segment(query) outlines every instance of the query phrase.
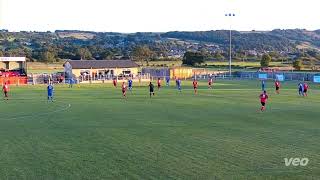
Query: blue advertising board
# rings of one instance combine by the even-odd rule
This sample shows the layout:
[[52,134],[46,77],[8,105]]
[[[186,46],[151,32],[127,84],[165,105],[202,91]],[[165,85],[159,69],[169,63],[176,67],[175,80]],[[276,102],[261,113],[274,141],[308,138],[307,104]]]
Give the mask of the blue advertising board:
[[267,79],[267,74],[265,73],[259,73],[258,78],[262,80],[265,79]]
[[320,75],[314,75],[313,81],[316,83],[320,83]]
[[280,81],[284,81],[285,79],[284,75],[282,74],[276,74],[276,80]]

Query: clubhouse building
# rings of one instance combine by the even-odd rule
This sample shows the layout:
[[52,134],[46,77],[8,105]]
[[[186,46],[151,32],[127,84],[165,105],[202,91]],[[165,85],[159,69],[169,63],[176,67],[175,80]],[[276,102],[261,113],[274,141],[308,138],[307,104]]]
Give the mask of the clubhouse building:
[[24,57],[0,57],[0,85],[4,83],[5,82],[12,84],[27,84],[26,69],[26,58]]
[[72,76],[77,78],[80,77],[89,77],[95,79],[109,79],[115,77],[127,77],[129,76],[134,77],[138,75],[139,69],[139,65],[134,62],[131,60],[69,60],[64,63],[64,70],[67,78]]
[[26,58],[24,57],[0,57],[0,71],[21,71],[25,69],[26,65]]

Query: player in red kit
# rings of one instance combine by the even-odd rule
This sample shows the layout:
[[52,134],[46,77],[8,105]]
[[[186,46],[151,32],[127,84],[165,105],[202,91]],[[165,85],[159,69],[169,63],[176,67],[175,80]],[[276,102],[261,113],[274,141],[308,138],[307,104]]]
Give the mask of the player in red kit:
[[7,100],[8,100],[8,94],[10,90],[9,85],[9,83],[7,82],[5,82],[2,89],[4,94],[4,99]]
[[162,79],[158,78],[157,83],[158,90],[160,90],[161,86],[161,80]]
[[117,79],[115,78],[114,77],[113,82],[114,87],[117,87]]
[[305,82],[303,85],[304,92],[303,93],[304,96],[307,96],[308,88],[309,90],[309,85]]
[[279,94],[280,94],[280,90],[279,92],[281,84],[280,83],[277,79],[275,82],[276,93]]
[[194,79],[193,83],[194,93],[197,94],[198,83],[196,79]]
[[127,87],[124,81],[122,84],[121,90],[122,88],[122,93],[124,98],[126,98],[126,95]]
[[212,89],[213,80],[211,76],[210,75],[208,82],[208,88],[211,89]]
[[268,97],[267,93],[265,92],[267,91],[263,91],[262,95],[261,93],[259,97],[260,99],[260,101],[262,106],[260,110],[263,111],[265,111],[266,108],[265,108]]

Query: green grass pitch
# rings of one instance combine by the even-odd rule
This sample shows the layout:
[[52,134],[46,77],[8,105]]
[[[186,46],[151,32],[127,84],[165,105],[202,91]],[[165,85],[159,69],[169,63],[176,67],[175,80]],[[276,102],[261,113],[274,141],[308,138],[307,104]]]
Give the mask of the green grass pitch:
[[[173,87],[164,87],[150,99],[147,86],[135,86],[132,95],[129,91],[127,100],[122,99],[121,90],[105,84],[76,86],[70,90],[66,85],[55,85],[55,103],[46,103],[46,86],[11,86],[11,100],[0,102],[0,179],[291,179],[320,179],[320,86],[312,83],[309,96],[304,98],[297,95],[297,82],[283,82],[280,96],[275,94],[272,81],[267,83],[269,98],[267,105],[267,111],[263,113],[259,112],[260,105],[259,101],[260,85],[258,81],[217,81],[214,85],[214,90],[208,90],[206,82],[200,82],[199,95],[193,95],[192,81],[183,81],[183,89],[181,94]],[[309,158],[308,166],[285,166],[284,158],[297,158]]]

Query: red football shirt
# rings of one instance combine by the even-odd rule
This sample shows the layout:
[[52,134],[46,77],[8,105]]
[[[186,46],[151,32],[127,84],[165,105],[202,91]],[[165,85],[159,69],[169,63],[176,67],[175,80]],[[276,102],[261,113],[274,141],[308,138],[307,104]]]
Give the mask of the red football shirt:
[[193,87],[197,88],[196,87],[198,86],[198,82],[197,81],[193,81]]
[[275,86],[278,87],[280,87],[280,83],[279,82],[275,82]]
[[6,84],[4,85],[3,86],[3,91],[5,92],[9,92],[9,86],[10,85]]
[[263,101],[265,103],[267,101],[268,97],[268,95],[263,93],[260,95],[260,99],[262,103]]
[[122,86],[122,90],[123,92],[126,91],[126,85],[124,83]]
[[304,89],[307,90],[308,90],[309,87],[308,84],[304,84]]

